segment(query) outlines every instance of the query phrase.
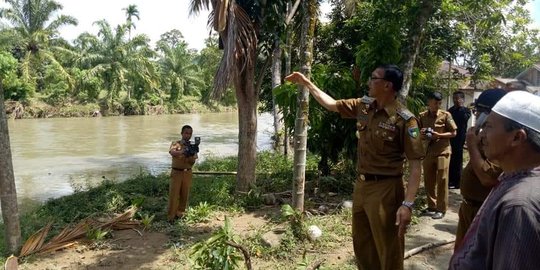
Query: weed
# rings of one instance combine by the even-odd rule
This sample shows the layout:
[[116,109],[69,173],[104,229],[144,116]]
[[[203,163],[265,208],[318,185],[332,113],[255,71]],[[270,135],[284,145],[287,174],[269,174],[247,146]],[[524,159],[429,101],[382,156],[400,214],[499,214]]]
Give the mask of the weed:
[[307,227],[304,221],[304,215],[300,210],[293,209],[290,205],[286,204],[281,207],[281,214],[283,218],[289,222],[293,235],[300,241],[307,239]]
[[144,229],[149,229],[155,217],[155,215],[149,215],[148,213],[144,213],[144,214],[139,213],[139,215],[141,219],[141,223]]
[[97,242],[101,242],[105,239],[108,234],[109,236],[110,231],[106,230],[102,230],[99,228],[89,228],[86,233],[87,238],[90,240]]
[[190,259],[195,269],[234,269],[238,268],[243,260],[243,257],[239,255],[239,252],[233,247],[228,245],[227,242],[238,242],[237,238],[233,233],[229,219],[226,216],[224,226],[218,230],[209,238],[205,241],[199,242],[192,247],[192,251],[190,255]]
[[202,202],[197,205],[198,206],[188,208],[184,217],[184,219],[185,223],[190,224],[196,223],[207,222],[209,221],[214,207],[213,207],[206,202]]

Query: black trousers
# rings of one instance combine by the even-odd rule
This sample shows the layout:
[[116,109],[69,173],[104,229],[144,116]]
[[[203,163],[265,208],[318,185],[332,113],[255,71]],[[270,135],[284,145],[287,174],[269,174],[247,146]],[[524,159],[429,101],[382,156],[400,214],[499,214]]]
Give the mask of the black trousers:
[[452,153],[450,157],[449,172],[449,178],[448,185],[450,186],[459,187],[461,175],[463,167],[463,148],[465,141],[465,136],[461,137],[460,138],[456,137],[450,140],[451,144]]

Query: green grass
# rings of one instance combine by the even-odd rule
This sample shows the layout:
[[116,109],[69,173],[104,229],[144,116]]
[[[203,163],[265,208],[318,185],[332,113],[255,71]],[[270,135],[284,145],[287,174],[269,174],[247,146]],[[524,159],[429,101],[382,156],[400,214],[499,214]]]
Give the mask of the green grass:
[[[56,199],[52,199],[41,205],[22,211],[20,217],[23,241],[50,222],[54,224],[48,237],[53,236],[69,224],[73,224],[87,217],[97,217],[112,213],[122,212],[131,205],[139,205],[140,209],[135,218],[140,220],[146,230],[153,230],[165,232],[173,239],[168,246],[176,257],[174,261],[180,264],[187,262],[191,246],[210,237],[215,227],[211,227],[209,231],[200,231],[201,222],[207,222],[219,212],[228,216],[234,216],[246,209],[258,209],[262,203],[260,195],[267,192],[278,192],[292,189],[292,160],[275,153],[263,152],[258,154],[257,163],[257,183],[247,195],[235,194],[235,176],[211,176],[195,175],[193,179],[188,211],[185,219],[171,225],[166,222],[166,212],[168,196],[169,174],[154,176],[143,173],[119,184],[105,179],[100,185],[93,187],[76,187],[74,194]],[[290,227],[288,226],[281,244],[274,248],[265,247],[261,238],[262,234],[283,224],[281,220],[270,219],[265,226],[256,229],[241,239],[241,243],[247,247],[257,259],[266,262],[275,262],[277,269],[290,269],[291,265],[301,265],[314,259],[311,252],[303,257],[306,247],[318,251],[337,248],[350,240],[350,212],[338,212],[327,216],[316,216],[305,219],[307,225],[316,224],[324,231],[323,236],[315,244],[306,240],[301,241],[294,236]],[[236,158],[230,157],[221,159],[211,158],[196,166],[195,170],[224,171],[236,171]],[[338,185],[338,179],[349,179],[346,174],[338,175],[319,181],[315,173],[307,173],[306,180],[320,185],[321,189],[332,190],[332,185]],[[108,236],[107,231],[88,231],[88,237],[95,240],[105,240]],[[310,155],[306,166],[307,171],[316,171],[317,157]],[[3,233],[0,237],[0,254],[7,257]],[[349,196],[352,190],[347,190],[343,194]],[[6,259],[0,255],[0,263]],[[0,230],[4,230],[4,226],[0,223]],[[306,207],[311,203],[306,199]]]

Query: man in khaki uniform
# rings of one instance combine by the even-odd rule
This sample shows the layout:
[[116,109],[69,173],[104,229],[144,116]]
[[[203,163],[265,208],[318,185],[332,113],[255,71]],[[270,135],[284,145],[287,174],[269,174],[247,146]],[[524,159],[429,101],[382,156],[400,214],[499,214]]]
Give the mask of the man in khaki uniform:
[[428,105],[429,109],[420,114],[420,121],[422,138],[426,141],[427,149],[426,157],[423,162],[424,180],[427,196],[428,208],[423,212],[435,219],[439,219],[443,218],[447,209],[448,197],[448,184],[449,164],[451,152],[450,139],[456,136],[457,132],[457,127],[452,118],[450,113],[440,109],[442,101],[442,94],[438,92],[433,92],[428,99]]
[[186,150],[192,135],[193,130],[190,125],[183,126],[181,131],[182,139],[178,141],[172,142],[169,151],[172,158],[171,180],[169,188],[168,219],[172,223],[176,218],[180,218],[184,215],[188,201],[189,193],[192,181],[192,167],[198,157],[196,153],[193,155],[187,153]]
[[485,155],[481,147],[480,136],[478,136],[479,130],[493,107],[507,92],[502,89],[490,89],[482,92],[480,96],[476,99],[474,111],[476,122],[475,127],[471,127],[468,131],[466,137],[470,160],[462,172],[460,187],[463,200],[459,209],[459,220],[456,234],[455,249],[460,246],[463,239],[474,218],[491,190],[498,182],[498,176],[502,173],[502,169],[488,160]]
[[[404,234],[411,218],[411,211],[420,179],[421,167],[421,160],[424,156],[417,120],[396,98],[402,86],[403,76],[398,67],[393,65],[383,65],[373,71],[369,80],[369,97],[341,100],[335,100],[318,88],[301,73],[295,72],[287,77],[286,80],[305,86],[318,103],[330,111],[339,112],[342,117],[356,119],[357,123],[358,149],[358,170],[360,174],[355,186],[353,196],[353,214],[352,231],[354,251],[358,268],[369,270],[379,269],[396,270],[403,269],[404,241]],[[405,155],[409,161],[410,174],[406,192],[402,180]]]

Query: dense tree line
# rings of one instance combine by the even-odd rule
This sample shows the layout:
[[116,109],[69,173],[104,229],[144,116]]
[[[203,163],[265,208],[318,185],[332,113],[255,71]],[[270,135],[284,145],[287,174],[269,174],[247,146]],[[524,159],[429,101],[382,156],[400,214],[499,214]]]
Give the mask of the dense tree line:
[[[119,25],[113,26],[106,20],[99,20],[94,23],[99,29],[97,34],[81,33],[74,41],[68,41],[60,36],[59,31],[62,26],[78,24],[76,18],[61,14],[62,7],[58,2],[47,0],[7,0],[8,7],[1,9],[0,14],[3,23],[0,32],[0,50],[10,53],[18,62],[18,68],[3,80],[6,99],[24,102],[37,99],[53,106],[64,106],[68,104],[78,104],[95,103],[105,112],[120,112],[126,114],[144,114],[146,106],[164,106],[171,112],[175,111],[183,97],[189,96],[198,101],[208,103],[212,87],[211,77],[215,72],[222,53],[218,48],[216,37],[209,37],[206,41],[206,47],[200,52],[189,49],[180,31],[174,29],[163,34],[153,49],[148,37],[143,34],[131,35],[136,26],[136,21],[141,15],[136,5],[130,5],[125,9],[126,21]],[[230,98],[223,101],[229,105],[235,101]]]

